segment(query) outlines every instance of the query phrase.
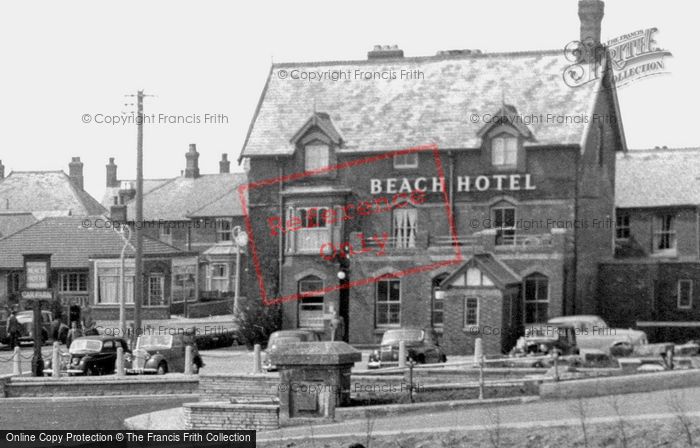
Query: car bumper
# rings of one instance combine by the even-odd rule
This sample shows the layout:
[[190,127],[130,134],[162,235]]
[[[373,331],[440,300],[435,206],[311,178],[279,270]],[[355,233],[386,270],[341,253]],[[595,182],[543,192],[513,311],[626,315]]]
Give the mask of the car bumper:
[[[69,369],[65,370],[60,370],[60,374],[63,375],[83,375],[86,373],[82,370],[78,369]],[[43,370],[44,375],[51,376],[53,375],[53,370],[52,368],[48,368]]]
[[124,371],[128,374],[153,374],[157,373],[157,369],[155,368],[144,368],[138,369],[132,368],[128,368]]

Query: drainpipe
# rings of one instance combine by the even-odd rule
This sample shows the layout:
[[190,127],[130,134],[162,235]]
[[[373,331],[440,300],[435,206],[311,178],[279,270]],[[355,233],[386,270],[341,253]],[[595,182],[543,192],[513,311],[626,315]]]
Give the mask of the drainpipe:
[[[280,296],[283,283],[283,268],[282,270],[284,259],[284,247],[283,232],[279,232],[278,241],[278,293]],[[284,171],[279,158],[274,158],[278,168],[278,179],[281,179],[278,183],[279,216],[283,219],[285,215],[283,198],[282,194],[283,186],[282,176]]]

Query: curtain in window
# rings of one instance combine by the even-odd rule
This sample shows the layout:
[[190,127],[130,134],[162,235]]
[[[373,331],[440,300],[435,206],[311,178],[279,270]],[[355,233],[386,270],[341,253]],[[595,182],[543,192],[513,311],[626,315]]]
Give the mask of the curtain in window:
[[417,216],[417,209],[398,209],[394,211],[394,231],[395,247],[400,248],[411,248],[415,247]]

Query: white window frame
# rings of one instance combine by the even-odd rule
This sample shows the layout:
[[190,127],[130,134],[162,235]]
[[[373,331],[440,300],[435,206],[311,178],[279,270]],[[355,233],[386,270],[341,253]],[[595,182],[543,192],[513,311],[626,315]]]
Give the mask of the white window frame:
[[[618,213],[616,216],[616,222],[615,235],[616,239],[624,241],[629,239],[631,235],[630,222],[630,213]],[[626,236],[620,236],[621,231],[622,232],[626,233]],[[627,221],[622,223],[621,221]]]
[[[495,244],[498,246],[504,246],[515,245],[516,239],[517,208],[513,206],[507,206],[505,205],[492,208],[493,222],[494,229],[497,230]],[[497,219],[496,215],[501,212],[502,216],[502,222],[505,223],[505,213],[508,209],[513,211],[513,226],[504,226],[506,225],[496,226]],[[513,234],[507,241],[504,236],[506,232]],[[498,237],[501,236],[501,243],[498,242]]]
[[417,231],[417,223],[418,213],[416,208],[408,207],[394,209],[392,213],[392,234],[394,241],[394,247],[404,249],[416,247]]
[[[219,262],[215,261],[207,264],[207,290],[209,291],[230,292],[231,288],[230,268],[228,263],[224,262]],[[214,270],[215,266],[224,266],[224,275],[214,275]],[[214,289],[212,284],[216,281],[224,281],[223,289]]]
[[[322,279],[316,276],[310,275],[298,281],[297,286],[300,297],[298,304],[298,313],[297,318],[298,324],[301,328],[304,320],[302,314],[306,315],[307,313],[312,316],[317,313],[320,320],[311,325],[307,325],[303,328],[324,328],[323,316],[325,300],[325,294],[322,292],[315,294],[309,294],[309,292],[317,291],[321,291],[324,289],[324,283]],[[305,283],[313,283],[320,284],[320,288],[314,288],[307,292],[303,292]],[[320,302],[312,303],[309,301],[305,301],[306,298],[311,299],[320,300]]]
[[[477,297],[471,296],[469,297],[465,297],[463,303],[464,308],[463,315],[463,326],[466,330],[474,327],[478,327],[480,323],[480,299]],[[474,323],[469,323],[468,321],[469,301],[476,301],[476,308],[475,312],[476,322]]]
[[[524,277],[522,281],[523,319],[524,325],[532,324],[545,323],[549,317],[550,306],[551,300],[550,301],[551,293],[551,282],[550,277],[538,272],[534,272]],[[538,282],[543,281],[547,281],[547,300],[540,298],[538,294],[534,300],[527,300],[527,284],[528,280]],[[545,322],[527,322],[527,310],[528,304],[538,307],[542,304],[546,304],[547,310],[547,315],[545,318]],[[535,289],[536,295],[539,290],[536,282],[536,287]]]
[[[88,292],[88,273],[82,272],[66,272],[60,274],[59,285],[59,292],[64,293],[84,293]],[[70,289],[70,276],[76,276],[76,289]],[[80,277],[82,276],[84,280],[84,289],[80,289]]]
[[399,169],[410,169],[418,167],[418,152],[410,152],[412,153],[400,154],[394,155],[393,160],[393,164],[394,168]]
[[493,166],[500,167],[512,167],[517,166],[518,148],[518,141],[517,137],[509,135],[503,135],[505,136],[494,137],[491,141],[491,161]]
[[[295,238],[293,247],[296,253],[317,253],[323,245],[332,241],[331,226],[329,220],[330,207],[324,206],[312,207],[296,207],[293,212],[295,217],[301,221],[301,228],[292,232],[288,232],[286,236],[289,238]],[[315,223],[310,217],[315,216]],[[315,213],[308,213],[313,210]]]
[[[305,171],[317,170],[328,167],[330,163],[330,148],[328,144],[315,143],[306,145],[304,149],[304,163]],[[320,154],[322,150],[325,154]]]
[[[216,240],[218,242],[228,242],[232,241],[233,224],[232,219],[228,218],[215,218]],[[229,228],[224,228],[226,224]]]
[[[167,305],[167,301],[165,295],[165,275],[161,273],[150,273],[148,279],[148,306],[159,306]],[[153,303],[152,280],[157,280],[155,279],[159,280],[160,296],[161,294],[160,300],[161,304],[155,305]]]
[[[385,277],[377,280],[375,288],[375,328],[393,328],[400,327],[401,323],[402,295],[402,283],[400,278],[392,277]],[[386,304],[387,310],[386,314],[388,321],[391,313],[389,312],[392,304],[398,305],[398,322],[379,323],[379,308],[380,304]],[[398,282],[399,288],[399,296],[398,301],[390,300],[391,294],[391,282]],[[379,301],[379,284],[384,282],[389,283],[387,286],[387,296],[385,300]]]
[[[677,215],[670,213],[656,215],[654,218],[654,225],[652,241],[652,254],[659,256],[675,256],[677,252],[677,243],[675,226],[676,216]],[[669,247],[659,248],[659,239],[667,237]],[[670,219],[667,230],[663,228],[666,227],[666,219]]]
[[[677,285],[677,309],[692,309],[693,303],[693,280],[687,279],[679,279]],[[685,306],[681,304],[681,292],[683,284],[688,284],[688,302]]]
[[[120,276],[119,271],[121,268],[121,260],[96,260],[94,263],[94,284],[93,303],[97,306],[112,306],[119,305],[119,300]],[[116,279],[116,301],[112,302],[104,302],[100,296],[101,287],[100,282],[101,275],[100,274],[100,269],[115,269],[116,275],[103,276]],[[134,259],[124,259],[125,275],[125,303],[132,306],[134,302],[135,286],[135,264]],[[131,288],[132,294],[128,294],[129,288]],[[126,274],[131,273],[131,275]]]

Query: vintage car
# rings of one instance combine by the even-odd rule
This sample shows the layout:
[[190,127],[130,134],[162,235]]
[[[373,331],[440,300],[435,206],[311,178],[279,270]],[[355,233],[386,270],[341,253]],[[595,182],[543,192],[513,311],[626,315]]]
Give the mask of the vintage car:
[[549,355],[556,353],[561,356],[572,355],[578,355],[580,350],[577,346],[576,328],[572,325],[567,323],[553,323],[546,326],[539,327],[538,329],[530,329],[525,336],[519,338],[515,346],[510,354],[516,356]]
[[[33,343],[34,339],[34,316],[32,310],[19,311],[16,315],[18,323],[22,326],[22,331],[19,340],[20,343]],[[41,324],[41,332],[42,344],[48,340],[51,334],[53,318],[53,312],[46,310],[42,310],[41,315],[42,319]],[[7,344],[10,342],[9,337],[6,333],[6,329],[5,325],[8,316],[7,311],[3,310],[0,314],[0,319],[2,319],[2,325],[0,325],[0,343]],[[58,330],[58,339],[65,344],[68,333],[68,327],[64,324],[60,322]]]
[[126,373],[133,374],[157,374],[161,375],[171,372],[185,372],[186,346],[192,346],[192,372],[196,374],[204,365],[203,361],[191,336],[180,334],[161,334],[157,335],[139,335],[135,350],[125,357],[125,365]]
[[311,330],[296,329],[294,330],[282,330],[272,333],[269,337],[266,350],[263,351],[261,355],[262,368],[267,371],[275,371],[278,369],[270,362],[270,354],[272,351],[281,349],[286,345],[303,342],[317,342],[321,340],[319,334]]
[[577,345],[580,350],[592,352],[597,351],[615,356],[626,356],[632,353],[635,346],[648,344],[647,336],[645,332],[637,330],[610,328],[606,322],[598,316],[592,315],[574,315],[553,318],[548,321],[547,325],[560,325],[565,324],[573,326],[576,330],[576,335]]
[[406,353],[407,359],[411,359],[418,363],[431,363],[446,362],[446,356],[444,352],[437,342],[437,336],[432,329],[426,329],[407,327],[389,330],[384,333],[379,349],[370,354],[368,368],[372,369],[394,365],[398,365],[399,345],[400,341],[406,341]]
[[[130,352],[127,342],[122,338],[111,336],[99,335],[97,336],[88,336],[77,338],[72,341],[68,353],[61,356],[60,363],[61,361],[60,370],[69,375],[102,375],[114,373],[117,356],[117,348],[121,347],[127,356]],[[44,375],[51,375],[55,366],[52,365],[52,360],[49,358],[44,360]]]

